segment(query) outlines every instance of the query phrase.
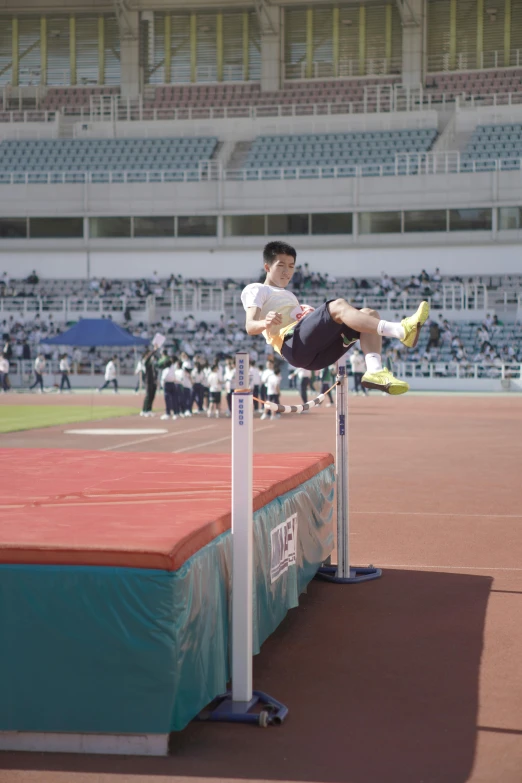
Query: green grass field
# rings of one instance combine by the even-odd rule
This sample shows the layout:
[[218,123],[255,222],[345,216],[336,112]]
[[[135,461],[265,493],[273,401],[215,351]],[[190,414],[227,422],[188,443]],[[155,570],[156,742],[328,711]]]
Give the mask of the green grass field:
[[18,405],[2,405],[0,409],[0,433],[49,427],[58,425],[100,420],[134,414],[138,412],[138,408],[128,407],[96,406],[79,405],[59,407],[60,406]]

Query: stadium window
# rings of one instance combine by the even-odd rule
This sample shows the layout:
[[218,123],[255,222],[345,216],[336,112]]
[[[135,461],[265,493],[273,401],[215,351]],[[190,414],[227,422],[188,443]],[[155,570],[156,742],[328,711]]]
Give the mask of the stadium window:
[[224,217],[224,232],[225,236],[261,236],[265,235],[265,215],[233,215]]
[[450,231],[492,230],[492,209],[464,209],[458,210],[454,209],[449,211],[449,225]]
[[153,216],[155,217],[134,217],[134,237],[138,238],[143,237],[174,237],[174,216],[166,217]]
[[312,214],[312,234],[324,235],[333,234],[343,234],[345,235],[352,234],[352,213],[326,213],[324,214]]
[[359,214],[359,234],[401,233],[401,212],[363,212]]
[[499,209],[499,230],[514,230],[522,228],[522,207],[503,207]]
[[83,238],[83,218],[30,218],[29,225],[29,234],[30,238],[45,239],[62,239]]
[[443,232],[447,231],[447,215],[446,210],[425,210],[421,211],[404,211],[404,232]]
[[130,238],[131,234],[131,217],[102,217],[100,218],[91,218],[89,223],[90,227],[90,237],[94,239],[97,238]]
[[217,216],[181,216],[177,218],[177,236],[184,237],[215,237],[217,234]]
[[295,214],[293,215],[267,215],[267,233],[270,235],[305,235],[309,234],[309,214]]
[[27,218],[0,218],[0,239],[16,239],[27,238]]

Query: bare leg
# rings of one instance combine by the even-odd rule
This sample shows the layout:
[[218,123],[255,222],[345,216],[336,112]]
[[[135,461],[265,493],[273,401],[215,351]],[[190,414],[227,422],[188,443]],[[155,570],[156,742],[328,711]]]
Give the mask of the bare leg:
[[328,304],[329,311],[331,316],[336,323],[342,323],[356,331],[362,334],[377,335],[377,329],[380,319],[378,312],[368,308],[358,310],[343,299],[337,299]]

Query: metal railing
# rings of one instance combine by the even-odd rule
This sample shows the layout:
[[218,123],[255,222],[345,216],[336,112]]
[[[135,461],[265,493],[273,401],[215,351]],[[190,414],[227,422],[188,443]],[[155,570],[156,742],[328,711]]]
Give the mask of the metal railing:
[[180,170],[76,171],[50,171],[0,172],[0,185],[63,184],[109,184],[176,183],[222,181],[235,182],[281,180],[331,179],[394,176],[410,176],[491,172],[522,171],[522,158],[514,158],[471,160],[462,158],[460,152],[442,152],[438,153],[396,153],[394,163],[379,163],[332,165],[304,165],[232,169],[225,169],[216,161],[207,162],[196,168]]
[[[307,290],[300,295],[305,302],[313,307],[319,307],[326,300],[340,295],[349,302],[358,306],[383,311],[397,311],[402,314],[418,309],[420,293],[382,294],[376,294],[356,289],[336,287],[335,289]],[[488,292],[485,284],[469,284],[449,283],[442,285],[439,296],[424,297],[430,302],[432,310],[469,311],[471,319],[474,311],[483,311],[488,309]],[[237,290],[225,291],[225,304],[227,311],[235,316],[243,314],[243,306],[241,300],[241,292]]]
[[66,320],[95,315],[123,314],[128,309],[136,314],[141,313],[143,318],[151,309],[166,308],[171,312],[225,312],[225,289],[221,286],[193,286],[187,285],[165,288],[163,296],[150,295],[145,297],[75,295],[27,297],[0,297],[0,316],[16,312],[24,321],[35,317],[53,314],[55,318]]
[[123,314],[128,307],[133,311],[145,311],[147,307],[146,299],[135,297],[102,297],[70,295],[66,296],[16,297],[0,297],[0,315],[17,312],[25,321],[38,315],[43,316],[52,314],[56,317],[63,317],[63,320],[74,319],[94,314],[100,315],[117,314]]
[[395,75],[400,74],[402,69],[402,58],[376,58],[341,60],[338,65],[338,73],[336,73],[336,67],[333,61],[314,61],[308,66],[306,59],[296,63],[284,63],[284,78],[288,80],[327,79]]
[[[95,107],[73,106],[60,108],[61,115],[77,118],[79,123],[127,121],[181,121],[229,119],[234,120],[244,118],[252,119],[385,113],[396,112],[413,112],[457,106],[464,108],[522,105],[522,92],[509,92],[489,94],[473,94],[463,91],[456,96],[454,91],[439,93],[432,89],[407,89],[399,91],[391,91],[388,85],[381,85],[381,89],[371,91],[361,100],[355,101],[345,100],[334,102],[328,100],[311,103],[299,102],[262,105],[246,104],[238,106],[219,106],[157,107],[142,97],[133,99],[116,96],[102,96],[109,99]],[[55,121],[57,111],[29,110],[25,111],[0,111],[0,123],[49,123]]]
[[501,363],[491,363],[471,362],[465,359],[460,361],[414,362],[394,362],[394,370],[400,377],[409,378],[429,378],[482,379],[517,380],[522,379],[522,366],[519,362]]
[[522,49],[513,49],[508,53],[503,49],[478,53],[474,50],[469,52],[462,52],[451,55],[447,53],[427,56],[427,73],[452,73],[456,71],[473,71],[488,69],[498,69],[522,67]]
[[[460,380],[471,379],[475,380],[486,379],[497,379],[501,381],[522,380],[522,365],[517,362],[500,363],[472,362],[464,359],[459,361],[452,360],[431,362],[425,361],[408,361],[394,362],[394,372],[400,377],[408,379],[435,379],[440,378]],[[106,359],[99,358],[95,359],[83,358],[79,361],[71,361],[70,377],[90,375],[101,376],[105,370]],[[34,360],[11,359],[10,364],[10,376],[18,376],[23,386],[27,386],[34,378]],[[61,375],[59,368],[59,362],[54,360],[47,360],[44,377],[54,376],[53,385],[57,385]],[[118,360],[119,374],[134,376],[134,360],[130,358],[122,358]],[[353,374],[348,363],[348,375]]]
[[56,111],[38,110],[34,109],[21,111],[17,110],[0,110],[0,123],[32,123],[36,122],[43,123],[50,123],[56,121],[57,113]]

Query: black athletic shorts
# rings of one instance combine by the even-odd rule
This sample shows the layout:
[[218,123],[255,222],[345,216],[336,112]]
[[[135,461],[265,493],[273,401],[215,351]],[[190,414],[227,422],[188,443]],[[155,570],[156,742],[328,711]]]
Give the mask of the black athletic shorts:
[[220,391],[216,392],[215,391],[211,391],[210,393],[209,391],[209,403],[214,403],[212,404],[220,405],[221,401],[221,393]]
[[336,363],[346,352],[352,346],[344,344],[343,337],[354,342],[359,339],[360,333],[353,330],[343,324],[339,324],[332,319],[328,308],[329,300],[298,322],[293,331],[286,336],[281,349],[281,354],[288,363],[295,367],[311,370],[319,370]]

